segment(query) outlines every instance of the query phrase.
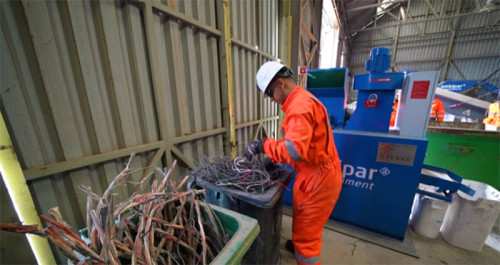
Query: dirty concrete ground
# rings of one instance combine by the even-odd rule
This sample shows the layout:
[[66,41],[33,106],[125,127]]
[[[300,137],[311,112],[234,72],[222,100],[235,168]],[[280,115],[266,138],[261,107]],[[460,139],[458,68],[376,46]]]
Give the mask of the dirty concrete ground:
[[[417,234],[410,229],[409,232],[419,257],[417,258],[388,249],[357,238],[352,237],[325,228],[323,232],[323,241],[321,257],[323,264],[500,264],[500,249],[497,250],[485,244],[481,252],[474,252],[458,248],[448,244],[442,238],[430,239]],[[292,218],[284,214],[282,220],[282,230],[280,243],[281,247],[281,264],[296,264],[293,254],[289,253],[284,247],[286,240],[291,239]],[[496,240],[490,238],[487,240]]]

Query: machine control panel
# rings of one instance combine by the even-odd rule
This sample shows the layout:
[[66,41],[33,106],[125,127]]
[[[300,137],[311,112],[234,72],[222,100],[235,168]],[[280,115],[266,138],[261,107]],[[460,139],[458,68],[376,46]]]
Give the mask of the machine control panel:
[[378,162],[382,162],[401,165],[409,166],[413,166],[415,158],[417,147],[416,145],[409,145],[379,142],[378,145],[376,161]]

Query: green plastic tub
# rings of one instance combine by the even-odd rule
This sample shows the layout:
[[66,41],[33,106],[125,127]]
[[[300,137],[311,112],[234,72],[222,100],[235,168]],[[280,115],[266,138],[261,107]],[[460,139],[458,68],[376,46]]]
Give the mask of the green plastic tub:
[[478,129],[458,128],[447,128],[430,126],[427,132],[428,146],[424,163],[430,165],[444,168],[449,170],[466,179],[483,182],[500,191],[500,168],[499,164],[500,158],[500,132],[490,132]]
[[210,206],[216,213],[220,219],[227,233],[231,235],[231,239],[210,264],[240,264],[242,258],[248,250],[259,233],[260,229],[257,220],[233,211],[214,205],[210,204]]
[[[217,215],[221,222],[225,230],[225,232],[232,237],[226,245],[210,264],[240,264],[242,258],[246,253],[260,232],[260,228],[256,219],[241,214],[215,205],[210,204],[210,206]],[[82,238],[86,239],[87,235],[87,227],[80,230]]]

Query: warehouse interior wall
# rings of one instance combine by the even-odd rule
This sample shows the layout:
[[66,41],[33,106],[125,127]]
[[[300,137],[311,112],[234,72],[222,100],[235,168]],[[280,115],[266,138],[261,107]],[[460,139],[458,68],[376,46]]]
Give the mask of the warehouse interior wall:
[[[291,47],[287,48],[280,41],[280,35],[290,41],[293,22],[293,1],[232,1],[222,0],[200,1],[134,1],[0,1],[0,8],[0,110],[4,117],[18,158],[39,214],[47,213],[50,208],[59,207],[63,216],[74,230],[85,226],[86,195],[80,191],[79,186],[91,187],[99,195],[125,166],[131,153],[136,153],[132,168],[146,170],[133,173],[133,181],[139,181],[156,167],[170,167],[175,159],[179,162],[174,178],[183,177],[204,156],[229,155],[233,148],[240,157],[251,140],[262,137],[277,137],[279,122],[279,107],[263,97],[256,89],[255,74],[259,66],[266,61],[279,59],[290,60]],[[2,198],[2,218],[15,219],[9,201]],[[120,199],[127,197],[136,189],[133,185],[119,187]],[[2,237],[2,262],[11,250]],[[63,255],[56,250],[57,262],[65,261]],[[230,40],[229,49],[225,49],[224,40]],[[229,17],[228,24],[224,24],[224,15]],[[230,141],[232,133],[235,139],[234,143]],[[21,259],[15,259],[20,263],[27,263]],[[225,13],[224,4],[229,7]]]
[[[350,54],[348,65],[353,74],[361,74],[365,72],[364,65],[372,48],[381,46],[390,48],[392,57],[391,65],[393,71],[399,72],[406,71],[440,71],[439,81],[454,80],[476,80],[486,81],[498,87],[500,86],[500,9],[487,12],[482,11],[486,1],[464,0],[453,1],[433,0],[424,1],[400,1],[395,4],[387,5],[385,10],[379,10],[370,24],[360,28],[346,28],[349,40]],[[350,10],[359,10],[363,7],[355,7]],[[350,11],[346,7],[346,15],[350,15]]]

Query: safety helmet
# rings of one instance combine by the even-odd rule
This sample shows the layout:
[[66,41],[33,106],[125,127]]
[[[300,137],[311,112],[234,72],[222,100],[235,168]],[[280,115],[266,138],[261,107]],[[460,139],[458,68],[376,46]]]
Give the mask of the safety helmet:
[[[265,92],[267,88],[270,84],[274,77],[284,68],[286,68],[286,66],[279,62],[275,61],[271,61],[263,64],[259,69],[256,75],[257,88],[263,92]],[[291,74],[293,75],[293,71]]]
[[401,89],[396,89],[395,92],[395,97],[394,99],[399,101],[401,97]]

